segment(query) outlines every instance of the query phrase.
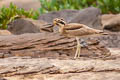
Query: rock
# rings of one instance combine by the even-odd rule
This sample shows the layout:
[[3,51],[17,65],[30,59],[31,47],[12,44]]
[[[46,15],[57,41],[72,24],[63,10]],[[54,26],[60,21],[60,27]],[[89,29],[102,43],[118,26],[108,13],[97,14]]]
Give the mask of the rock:
[[120,31],[120,14],[115,15],[111,14],[104,14],[106,15],[102,15],[102,21],[103,27],[104,29],[109,31],[116,32]]
[[[0,1],[0,8],[4,5],[8,7],[11,2],[18,6],[19,8],[23,8],[27,10],[30,10],[31,8],[35,10],[39,10],[37,9],[40,8],[40,2],[37,0],[4,0]],[[26,7],[26,5],[27,5],[27,6]]]
[[12,35],[10,34],[12,33],[7,30],[0,30],[0,35]]
[[[18,35],[4,36],[0,36],[0,48],[1,58],[9,57],[14,56],[23,56],[38,57],[42,57],[59,58],[73,58],[75,54],[76,46],[76,42],[75,38],[68,38],[55,33],[48,33],[44,32],[46,33],[40,33],[32,34],[29,33]],[[110,53],[108,49],[103,45],[101,45],[99,41],[94,39],[88,39],[87,41],[86,39],[87,45],[88,46],[82,46],[81,55],[81,57],[93,57],[91,58],[98,57],[106,56],[110,55]],[[81,45],[83,45],[82,43]]]
[[8,79],[0,78],[0,80],[6,80]]
[[117,48],[109,48],[110,52],[112,52],[111,56],[116,56],[117,54],[117,57],[120,57],[120,48],[119,47]]
[[111,14],[103,14],[101,17],[102,23],[103,25],[107,23],[107,21],[111,19],[117,15]]
[[[52,29],[48,28],[49,29],[44,29],[47,27],[47,23],[41,20],[39,20],[39,21],[25,18],[20,18],[22,19],[17,19],[14,21],[8,24],[8,29],[12,34],[16,34],[19,35],[17,34],[31,33],[38,33],[46,30],[48,32],[52,32]],[[45,27],[45,25],[46,25],[46,26]]]
[[43,14],[38,17],[40,18],[38,19],[43,20],[49,23],[52,23],[53,19],[56,18],[62,18],[66,20],[67,21],[68,21],[80,11],[78,10],[68,10],[70,9],[67,10],[55,11]]
[[[16,34],[31,33],[36,33],[41,32],[40,29],[41,27],[44,28],[43,24],[44,25],[45,25],[49,23],[52,23],[53,19],[57,17],[63,18],[68,22],[72,22],[81,23],[89,26],[90,27],[91,27],[99,29],[98,27],[101,25],[100,22],[100,17],[99,19],[100,13],[100,11],[96,8],[90,7],[92,8],[87,8],[80,11],[76,10],[64,10],[56,12],[52,12],[44,14],[39,17],[40,20],[37,21],[28,19],[18,19],[14,21],[11,23],[10,24],[8,29],[11,33]],[[50,27],[47,29],[43,29],[41,30],[52,32],[52,29]],[[80,16],[76,18],[77,17],[74,15]],[[55,32],[58,30],[54,29]],[[88,16],[88,13],[92,13],[90,14]],[[87,15],[87,19],[86,17]]]
[[104,36],[97,39],[100,40],[102,44],[103,44],[107,47],[112,48],[120,48],[120,33],[117,32],[116,34],[116,31],[113,35],[113,33],[110,33],[110,36]]
[[12,80],[22,80],[20,79],[25,80],[111,80],[111,79],[115,80],[119,80],[120,76],[120,74],[116,72],[98,72],[100,73],[92,72],[84,72],[80,73],[75,73],[61,74],[38,74],[29,76],[23,77],[23,74],[22,76],[18,75],[16,76],[8,77],[5,79]]
[[0,77],[2,77],[8,80],[27,80],[62,80],[89,80],[87,79],[96,80],[108,80],[112,79],[117,80],[120,76],[119,71],[120,73],[120,57],[117,56],[117,53],[116,55],[116,59],[111,58],[107,60],[103,60],[99,58],[95,59],[89,58],[81,58],[76,60],[68,59],[57,59],[39,58],[21,57],[12,57],[8,58],[0,59]]
[[[119,74],[116,72],[109,72],[111,73],[107,72],[103,72],[99,73],[93,72],[86,72],[82,73],[74,73],[64,74],[52,75],[48,75],[46,79],[51,80],[112,80],[110,79],[116,80],[120,78],[120,74]],[[38,79],[39,79],[39,78],[38,77]]]
[[101,13],[100,9],[92,7],[88,7],[90,8],[86,8],[79,11],[79,13],[74,16],[69,22],[72,23],[70,22],[75,23],[79,23],[84,24],[92,28],[98,29],[102,29],[101,25],[102,27],[101,18]]
[[64,21],[67,21],[69,23],[73,23],[73,22],[77,23],[81,23],[89,26],[90,27],[98,29],[102,28],[101,25],[101,18],[100,20],[101,13],[99,9],[92,7],[88,8],[86,8],[82,10],[64,10],[52,12],[44,14],[39,17],[40,20],[43,20],[49,23],[52,23],[53,19],[56,18],[62,18],[66,20]]

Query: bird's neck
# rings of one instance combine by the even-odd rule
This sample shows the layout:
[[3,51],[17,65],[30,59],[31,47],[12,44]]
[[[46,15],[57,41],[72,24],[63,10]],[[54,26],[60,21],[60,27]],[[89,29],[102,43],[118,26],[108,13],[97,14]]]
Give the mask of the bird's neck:
[[59,26],[59,31],[62,35],[63,34],[67,32],[64,30],[65,25],[63,24],[58,23],[57,26]]

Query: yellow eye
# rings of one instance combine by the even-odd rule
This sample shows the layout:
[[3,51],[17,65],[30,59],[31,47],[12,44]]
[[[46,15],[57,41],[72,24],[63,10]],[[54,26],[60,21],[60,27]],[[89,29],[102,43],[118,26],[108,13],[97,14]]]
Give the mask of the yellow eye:
[[64,20],[62,17],[61,20]]
[[59,23],[61,20],[58,20]]

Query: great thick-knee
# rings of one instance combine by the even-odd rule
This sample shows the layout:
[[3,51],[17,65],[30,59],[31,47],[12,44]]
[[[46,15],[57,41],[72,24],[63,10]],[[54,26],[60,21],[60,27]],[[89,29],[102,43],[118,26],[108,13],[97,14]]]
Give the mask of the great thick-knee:
[[80,57],[81,46],[79,42],[79,38],[81,37],[92,36],[103,35],[107,34],[105,33],[101,30],[94,29],[87,26],[83,24],[75,23],[71,23],[67,24],[63,19],[55,18],[53,21],[54,27],[56,24],[59,28],[59,32],[63,35],[69,37],[76,37],[77,43],[77,47],[76,52],[74,58]]

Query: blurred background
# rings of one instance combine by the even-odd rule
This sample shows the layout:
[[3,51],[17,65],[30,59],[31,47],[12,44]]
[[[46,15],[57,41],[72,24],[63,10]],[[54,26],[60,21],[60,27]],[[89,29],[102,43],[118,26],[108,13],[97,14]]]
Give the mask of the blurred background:
[[91,6],[96,7],[101,9],[103,13],[119,13],[120,11],[120,7],[119,3],[120,5],[120,0],[40,0],[41,6],[40,11],[41,13],[45,13],[49,11],[55,11],[65,9],[77,9],[78,10],[89,7]]
[[106,13],[112,14],[116,14],[120,12],[120,0],[0,0],[0,27],[1,29],[5,29],[7,28],[7,24],[11,22],[13,20],[19,17],[25,17],[29,18],[36,19],[42,14],[47,13],[51,11],[57,11],[65,9],[80,10],[85,8],[90,7],[92,6],[100,9],[103,14],[108,14]]

